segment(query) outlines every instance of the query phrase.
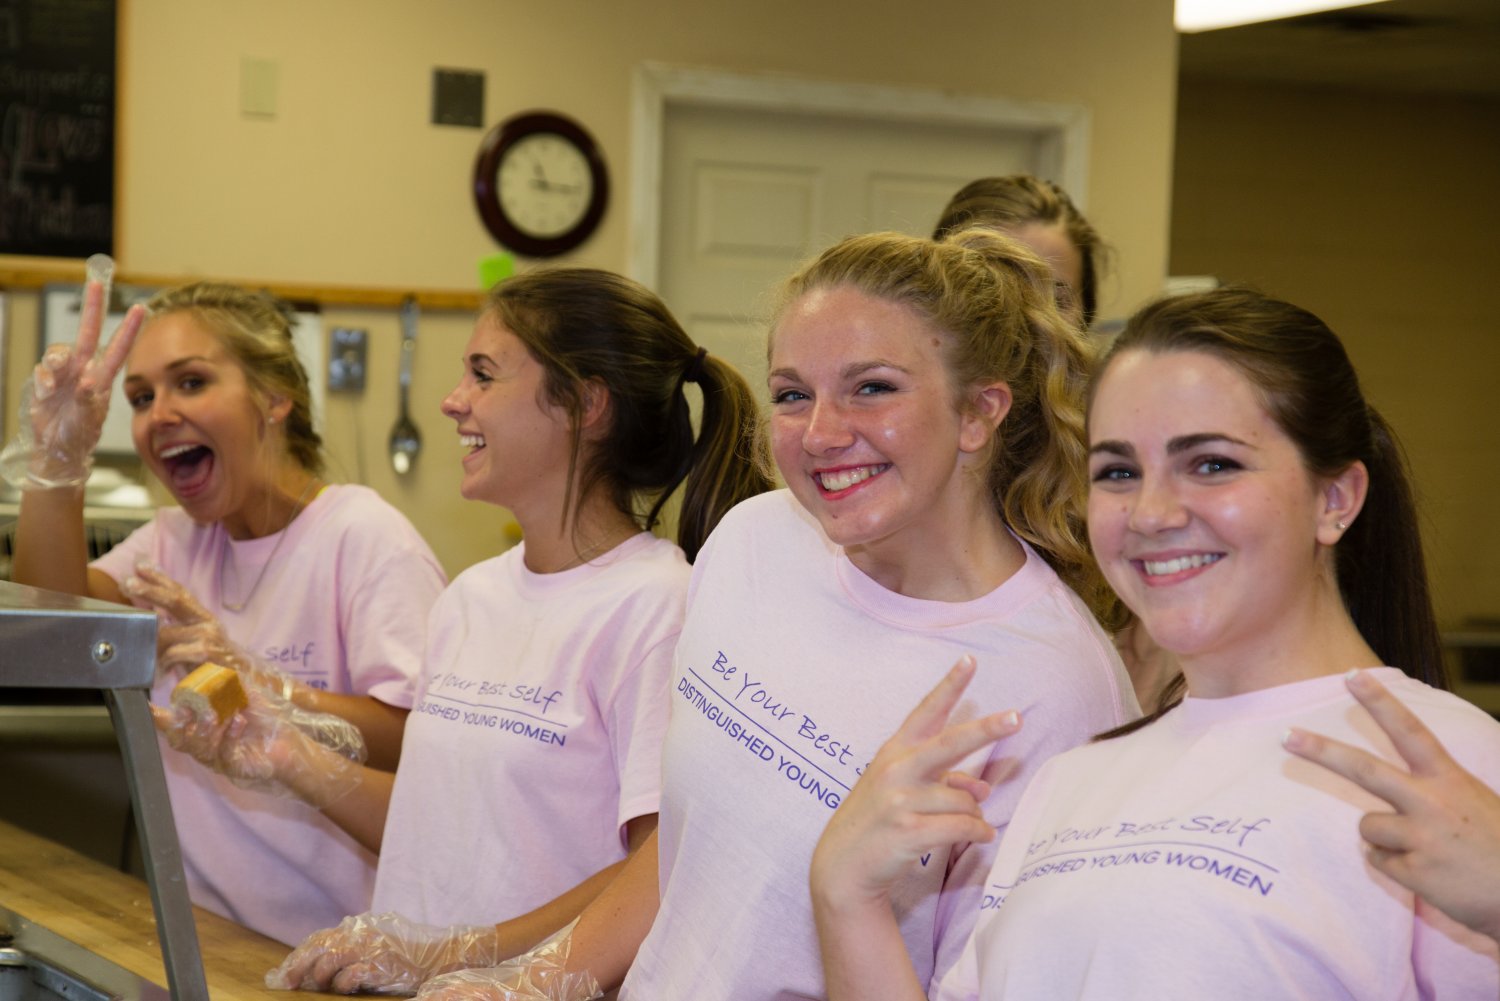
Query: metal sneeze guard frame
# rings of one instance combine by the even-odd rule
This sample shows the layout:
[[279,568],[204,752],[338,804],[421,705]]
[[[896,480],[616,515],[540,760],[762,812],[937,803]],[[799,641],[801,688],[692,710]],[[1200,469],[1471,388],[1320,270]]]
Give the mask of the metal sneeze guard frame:
[[103,692],[122,752],[152,900],[163,961],[172,1001],[209,1001],[196,929],[148,698],[155,672],[157,621],[153,612],[0,581],[0,687],[97,689]]

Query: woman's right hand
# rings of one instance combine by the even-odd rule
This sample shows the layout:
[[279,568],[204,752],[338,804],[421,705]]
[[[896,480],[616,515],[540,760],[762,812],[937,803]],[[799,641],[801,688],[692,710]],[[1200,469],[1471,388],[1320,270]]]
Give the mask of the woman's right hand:
[[414,994],[430,978],[457,970],[493,966],[500,958],[500,944],[495,926],[435,926],[418,923],[393,912],[349,915],[337,927],[312,933],[288,955],[281,965],[266,974],[266,986],[278,990],[301,990],[340,993]]
[[986,781],[951,769],[970,754],[1020,730],[1020,714],[1010,710],[949,727],[948,720],[976,669],[973,657],[963,657],[924,699],[883,746],[832,817],[815,850],[810,874],[815,901],[866,902],[887,900],[891,886],[926,852],[947,844],[990,841],[996,834],[981,812],[981,804],[991,789]]
[[246,789],[298,799],[322,809],[349,795],[363,780],[364,745],[357,729],[347,721],[332,715],[301,710],[272,692],[253,686],[243,686],[247,704],[221,720],[210,706],[200,706],[174,698],[171,708],[153,707],[154,720],[170,746]]
[[111,387],[147,315],[144,306],[132,306],[102,355],[95,356],[106,310],[106,286],[94,280],[86,286],[77,340],[74,345],[51,345],[35,368],[31,379],[24,386],[18,435],[0,454],[0,471],[6,480],[24,489],[50,489],[81,486],[87,481],[92,463],[92,453],[99,439],[107,413]]

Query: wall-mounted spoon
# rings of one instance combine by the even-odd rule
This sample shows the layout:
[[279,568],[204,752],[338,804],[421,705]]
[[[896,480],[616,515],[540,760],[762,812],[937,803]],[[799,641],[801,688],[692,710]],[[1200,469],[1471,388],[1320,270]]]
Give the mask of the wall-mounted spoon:
[[409,393],[417,327],[418,305],[415,297],[407,297],[400,309],[402,333],[399,379],[399,409],[397,421],[391,433],[389,446],[392,465],[397,475],[405,475],[414,467],[421,445],[420,431],[409,416]]

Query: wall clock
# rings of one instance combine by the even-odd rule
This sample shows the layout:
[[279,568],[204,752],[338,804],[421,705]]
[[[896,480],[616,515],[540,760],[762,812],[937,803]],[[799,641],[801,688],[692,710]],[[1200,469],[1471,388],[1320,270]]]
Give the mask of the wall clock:
[[510,117],[493,128],[483,139],[474,168],[473,189],[478,211],[489,233],[502,245],[522,255],[550,258],[573,249],[589,238],[599,226],[609,201],[608,171],[593,136],[574,120],[554,112],[532,111]]

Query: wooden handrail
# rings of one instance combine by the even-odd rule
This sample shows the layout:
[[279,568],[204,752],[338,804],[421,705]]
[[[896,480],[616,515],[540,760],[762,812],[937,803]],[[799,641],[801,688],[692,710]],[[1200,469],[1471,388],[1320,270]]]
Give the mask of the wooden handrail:
[[[423,309],[475,313],[483,301],[483,293],[448,289],[402,289],[356,286],[320,285],[225,279],[231,283],[250,289],[263,290],[291,302],[315,302],[324,306],[398,308],[407,297],[414,297]],[[52,282],[80,282],[83,269],[82,262],[69,261],[66,265],[36,265],[24,267],[0,267],[0,289],[39,289]],[[115,283],[150,288],[167,288],[182,284],[193,279],[147,275],[122,270],[115,275]]]

